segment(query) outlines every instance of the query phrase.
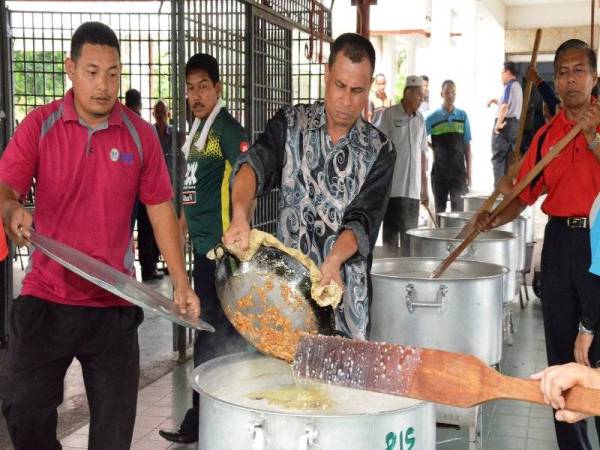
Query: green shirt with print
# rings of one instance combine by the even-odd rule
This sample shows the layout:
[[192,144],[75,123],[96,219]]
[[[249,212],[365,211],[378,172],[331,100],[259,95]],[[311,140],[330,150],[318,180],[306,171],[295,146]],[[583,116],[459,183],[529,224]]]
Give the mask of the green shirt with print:
[[231,210],[230,205],[230,177],[237,158],[241,151],[245,151],[248,146],[244,130],[237,120],[223,107],[216,117],[209,132],[204,148],[198,149],[195,144],[199,138],[204,122],[198,129],[193,139],[186,163],[186,173],[183,190],[183,199],[184,211],[195,254],[204,255],[220,241],[224,231],[229,227]]

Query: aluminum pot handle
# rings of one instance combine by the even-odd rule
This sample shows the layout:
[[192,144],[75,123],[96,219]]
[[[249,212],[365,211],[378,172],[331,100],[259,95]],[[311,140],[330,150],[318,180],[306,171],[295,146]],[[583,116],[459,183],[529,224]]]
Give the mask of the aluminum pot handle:
[[265,435],[263,427],[264,421],[260,420],[248,422],[248,430],[250,435],[251,443],[250,450],[264,450],[265,446]]
[[308,424],[305,429],[305,433],[300,436],[298,446],[298,450],[315,450],[319,448],[318,441],[317,443],[318,437],[318,430],[314,424]]
[[410,313],[414,313],[414,312],[417,307],[426,308],[436,308],[438,313],[438,314],[442,315],[445,304],[445,298],[447,294],[448,290],[448,286],[441,284],[436,294],[436,300],[433,302],[416,302],[416,289],[412,283],[406,286],[406,302],[407,308]]

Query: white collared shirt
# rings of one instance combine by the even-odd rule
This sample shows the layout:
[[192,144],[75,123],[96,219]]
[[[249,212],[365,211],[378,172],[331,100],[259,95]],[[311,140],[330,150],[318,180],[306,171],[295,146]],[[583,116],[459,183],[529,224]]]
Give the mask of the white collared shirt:
[[427,136],[424,118],[420,112],[408,116],[400,103],[384,110],[380,126],[380,130],[387,135],[394,145],[397,153],[390,197],[403,197],[415,199],[420,199],[421,187],[421,157],[427,150]]

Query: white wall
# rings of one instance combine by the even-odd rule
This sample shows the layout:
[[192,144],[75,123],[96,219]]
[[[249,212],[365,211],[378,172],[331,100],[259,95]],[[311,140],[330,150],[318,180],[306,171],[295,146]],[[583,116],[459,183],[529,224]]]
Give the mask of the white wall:
[[[449,78],[457,82],[457,106],[466,111],[470,118],[472,131],[473,169],[472,191],[491,191],[493,182],[491,163],[491,136],[495,107],[488,109],[485,104],[489,98],[497,97],[501,90],[500,72],[504,58],[504,24],[506,19],[504,5],[500,0],[412,0],[409,7],[398,9],[398,0],[379,0],[377,5],[371,8],[371,28],[374,32],[405,31],[396,35],[384,34],[372,38],[377,54],[376,71],[385,73],[388,80],[388,94],[393,95],[395,60],[395,50],[398,45],[405,45],[408,51],[407,73],[426,74],[430,77],[430,102],[432,109],[441,105],[440,91],[442,81]],[[350,0],[338,0],[335,4],[333,13],[334,37],[343,32],[355,31],[356,19],[356,9],[350,6]],[[423,30],[432,34],[428,37],[419,32],[404,34],[406,30]],[[450,32],[461,33],[456,37],[451,37]]]

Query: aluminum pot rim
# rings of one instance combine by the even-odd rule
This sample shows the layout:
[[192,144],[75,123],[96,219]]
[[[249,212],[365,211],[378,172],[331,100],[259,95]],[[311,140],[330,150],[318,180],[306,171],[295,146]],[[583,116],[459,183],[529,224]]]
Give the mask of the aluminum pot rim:
[[[464,281],[475,280],[494,279],[503,276],[506,270],[511,270],[503,265],[469,259],[457,258],[457,261],[471,264],[479,266],[487,266],[491,269],[495,268],[499,270],[495,274],[468,277],[440,278],[431,278],[427,277],[419,278],[413,276],[409,276],[382,274],[377,274],[371,267],[370,276],[373,278],[392,279],[415,280],[427,282],[445,282]],[[373,261],[385,261],[406,260],[419,261],[423,260],[430,261],[435,261],[439,263],[445,260],[445,258],[433,257],[389,257],[387,258],[378,258]]]
[[[481,242],[503,242],[509,239],[518,238],[519,236],[515,233],[502,230],[493,229],[485,233],[480,233],[474,241],[474,243]],[[436,230],[456,230],[457,234],[463,229],[460,227],[444,227],[442,228],[431,227],[427,228],[416,228],[408,230],[406,233],[412,236],[434,240],[451,241],[457,241],[461,242],[465,239],[430,235],[423,236],[421,232]],[[488,233],[495,233],[500,235],[497,237],[489,237]],[[502,235],[506,235],[503,238]]]
[[391,414],[396,414],[400,411],[408,411],[419,408],[425,407],[431,403],[423,400],[413,399],[409,399],[418,402],[410,406],[404,408],[372,413],[325,414],[310,412],[304,413],[269,410],[240,405],[226,400],[221,399],[203,389],[195,380],[201,370],[199,369],[209,370],[220,363],[227,360],[251,359],[264,358],[270,358],[258,352],[254,351],[248,351],[246,352],[239,352],[214,358],[201,364],[193,369],[189,376],[189,381],[192,387],[199,395],[203,395],[215,401],[233,408],[263,415],[273,415],[304,418],[308,417],[320,419],[336,419],[352,417],[370,417],[381,416]]
[[[447,218],[462,219],[466,219],[467,217],[472,218],[478,211],[446,211],[444,212],[437,213],[438,216]],[[522,213],[512,221],[527,221],[532,219],[523,213]],[[447,227],[439,227],[442,228],[449,228]]]

